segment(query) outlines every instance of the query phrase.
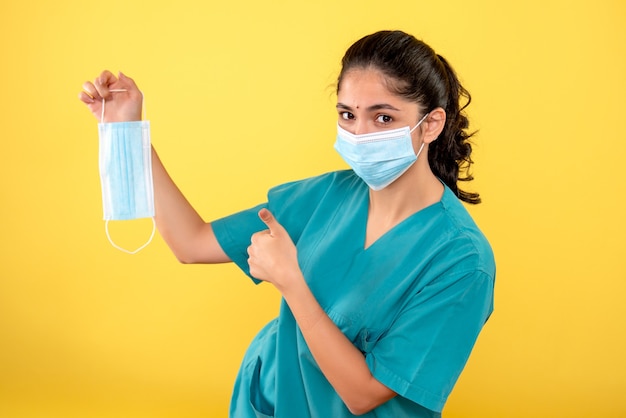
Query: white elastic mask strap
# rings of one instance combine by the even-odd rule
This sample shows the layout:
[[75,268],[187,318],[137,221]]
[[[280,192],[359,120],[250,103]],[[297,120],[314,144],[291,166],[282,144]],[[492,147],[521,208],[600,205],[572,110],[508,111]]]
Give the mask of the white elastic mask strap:
[[426,113],[419,121],[410,131],[411,134],[426,118],[429,114],[430,113]]
[[[420,120],[417,124],[410,132],[412,133],[426,118],[429,114],[430,113],[426,113]],[[423,141],[416,155],[416,159],[419,158],[420,155],[424,147],[425,143]]]
[[132,255],[137,253],[149,245],[153,238],[156,230],[156,226],[154,218],[151,218],[153,225],[152,232],[147,242],[142,245],[138,248],[132,251],[126,249],[121,247],[114,243],[110,236],[108,228],[109,219],[105,223],[105,227],[106,235],[109,241],[113,247],[124,252]]
[[424,147],[425,143],[423,141],[416,155],[416,159],[419,158],[420,155]]

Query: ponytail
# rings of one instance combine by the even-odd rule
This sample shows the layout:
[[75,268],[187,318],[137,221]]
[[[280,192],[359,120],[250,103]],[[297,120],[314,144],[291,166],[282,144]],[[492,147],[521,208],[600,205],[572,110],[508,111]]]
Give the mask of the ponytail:
[[[473,162],[471,158],[472,146],[469,139],[474,133],[465,131],[469,126],[469,121],[463,111],[471,102],[471,95],[460,83],[454,70],[441,55],[436,55],[444,70],[447,81],[447,87],[448,96],[444,108],[446,115],[446,120],[444,128],[438,139],[430,144],[428,156],[430,166],[434,174],[440,178],[457,196],[460,200],[473,204],[481,203],[481,199],[478,193],[464,191],[458,188],[457,181],[472,181],[473,177],[470,171],[470,167]],[[465,98],[465,103],[461,107],[460,100]]]

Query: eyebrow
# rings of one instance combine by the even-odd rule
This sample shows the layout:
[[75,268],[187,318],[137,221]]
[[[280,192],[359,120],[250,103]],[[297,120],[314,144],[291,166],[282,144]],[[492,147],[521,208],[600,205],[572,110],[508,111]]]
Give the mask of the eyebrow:
[[[389,104],[383,103],[380,104],[375,104],[370,106],[365,110],[370,111],[374,111],[383,109],[388,110],[400,111],[401,110]],[[338,110],[339,109],[350,111],[354,110],[349,106],[345,104],[339,102],[336,106]]]

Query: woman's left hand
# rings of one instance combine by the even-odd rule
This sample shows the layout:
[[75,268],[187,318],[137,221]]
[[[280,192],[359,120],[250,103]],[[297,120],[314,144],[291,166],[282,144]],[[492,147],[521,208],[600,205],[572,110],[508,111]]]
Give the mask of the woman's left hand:
[[258,212],[260,219],[267,225],[268,229],[254,234],[251,239],[251,244],[248,248],[250,274],[257,279],[272,283],[282,294],[292,285],[303,279],[297,260],[297,250],[287,231],[282,227],[270,211],[265,208]]

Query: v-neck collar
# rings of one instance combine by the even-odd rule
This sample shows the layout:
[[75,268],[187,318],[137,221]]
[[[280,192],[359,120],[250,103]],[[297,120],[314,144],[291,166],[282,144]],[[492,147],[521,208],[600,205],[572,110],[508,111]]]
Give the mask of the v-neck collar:
[[403,229],[404,226],[424,216],[434,208],[441,206],[446,196],[450,191],[442,181],[442,183],[444,190],[440,199],[440,200],[417,211],[411,214],[393,226],[380,236],[368,246],[366,248],[365,244],[367,232],[367,226],[370,205],[369,194],[369,189],[365,194],[364,200],[366,200],[361,206],[359,210],[359,221],[361,226],[359,242],[361,247],[361,252],[366,253],[372,251],[374,247],[381,245],[380,243],[390,239],[399,229]]

